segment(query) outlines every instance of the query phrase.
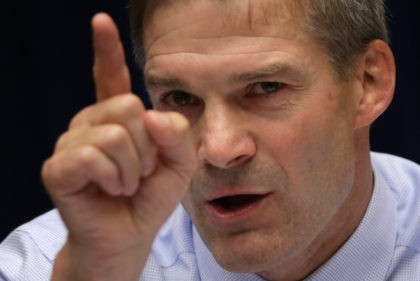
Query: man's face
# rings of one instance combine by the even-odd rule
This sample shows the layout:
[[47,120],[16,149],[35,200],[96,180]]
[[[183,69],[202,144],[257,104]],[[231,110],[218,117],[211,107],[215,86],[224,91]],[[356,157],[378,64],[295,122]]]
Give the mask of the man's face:
[[355,164],[353,137],[354,103],[352,92],[356,89],[355,82],[338,83],[334,78],[331,66],[322,48],[307,37],[297,22],[303,14],[286,4],[272,6],[275,1],[255,1],[252,8],[246,0],[224,1],[199,1],[167,5],[157,9],[146,25],[145,42],[146,52],[145,79],[155,109],[179,111],[190,120],[195,135],[200,164],[189,191],[183,202],[204,242],[222,266],[233,271],[253,271],[268,276],[274,271],[315,254],[327,241],[321,240],[329,230],[333,231],[338,217],[347,212],[343,206],[352,193]]

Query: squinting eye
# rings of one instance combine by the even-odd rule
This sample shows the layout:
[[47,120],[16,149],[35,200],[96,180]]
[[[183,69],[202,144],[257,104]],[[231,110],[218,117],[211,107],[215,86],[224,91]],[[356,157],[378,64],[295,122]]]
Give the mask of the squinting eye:
[[183,107],[191,105],[193,105],[199,102],[198,98],[188,93],[181,91],[176,91],[166,94],[162,99],[162,101],[168,105],[172,107]]
[[268,94],[276,92],[277,90],[283,86],[283,84],[279,82],[261,82],[254,84],[253,91],[254,94]]

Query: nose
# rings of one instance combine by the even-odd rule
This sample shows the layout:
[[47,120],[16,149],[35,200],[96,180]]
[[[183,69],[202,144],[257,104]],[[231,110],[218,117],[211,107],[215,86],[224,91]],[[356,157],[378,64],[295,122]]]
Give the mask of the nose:
[[213,106],[206,105],[202,117],[200,124],[200,141],[198,153],[199,159],[205,163],[219,168],[226,169],[241,165],[253,158],[256,152],[256,144],[251,132],[247,128],[249,124],[241,118],[246,116],[232,109],[225,105],[218,104]]

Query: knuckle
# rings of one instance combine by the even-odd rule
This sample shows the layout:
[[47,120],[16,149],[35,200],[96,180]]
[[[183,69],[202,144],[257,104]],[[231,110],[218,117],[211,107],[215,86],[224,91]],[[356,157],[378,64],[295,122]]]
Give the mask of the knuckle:
[[98,149],[95,147],[90,145],[86,145],[84,146],[79,148],[79,150],[75,153],[77,153],[75,156],[77,160],[76,161],[78,166],[82,168],[87,168],[93,166],[98,160]]
[[129,135],[127,131],[123,126],[117,124],[113,124],[108,126],[107,125],[106,133],[104,133],[103,140],[107,146],[116,148],[126,144],[128,139]]
[[54,185],[55,180],[53,169],[55,165],[51,162],[53,162],[51,158],[50,158],[45,161],[44,162],[41,169],[41,177],[44,184],[47,187]]
[[61,134],[56,142],[55,147],[55,151],[59,151],[67,147],[68,141],[68,140],[70,133],[67,131]]
[[54,155],[46,160],[43,164],[41,170],[41,178],[43,183],[47,190],[51,193],[56,193],[59,187],[68,187],[69,179],[68,175],[71,170],[69,172],[69,167],[66,163],[65,159],[62,159],[61,155]]

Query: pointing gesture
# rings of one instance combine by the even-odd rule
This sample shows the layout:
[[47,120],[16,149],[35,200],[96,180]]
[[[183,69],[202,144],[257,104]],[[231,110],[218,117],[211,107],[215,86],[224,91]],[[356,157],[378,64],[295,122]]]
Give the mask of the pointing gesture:
[[182,198],[189,185],[189,182],[196,165],[196,155],[187,119],[177,113],[165,113],[154,111],[146,111],[140,99],[131,93],[129,72],[125,62],[124,53],[117,29],[110,17],[104,14],[98,14],[92,19],[95,57],[94,74],[96,86],[97,103],[84,109],[73,118],[68,130],[58,140],[53,154],[44,164],[42,172],[43,180],[69,231],[67,242],[57,257],[53,274],[53,280],[138,280],[141,270],[149,254],[151,244],[157,231]]
[[92,19],[93,33],[93,40],[95,53],[94,64],[94,74],[96,85],[97,100],[102,101],[110,97],[123,93],[127,93],[131,92],[130,77],[128,69],[125,60],[123,47],[119,38],[119,34],[117,29],[108,15],[104,14],[98,14]]

